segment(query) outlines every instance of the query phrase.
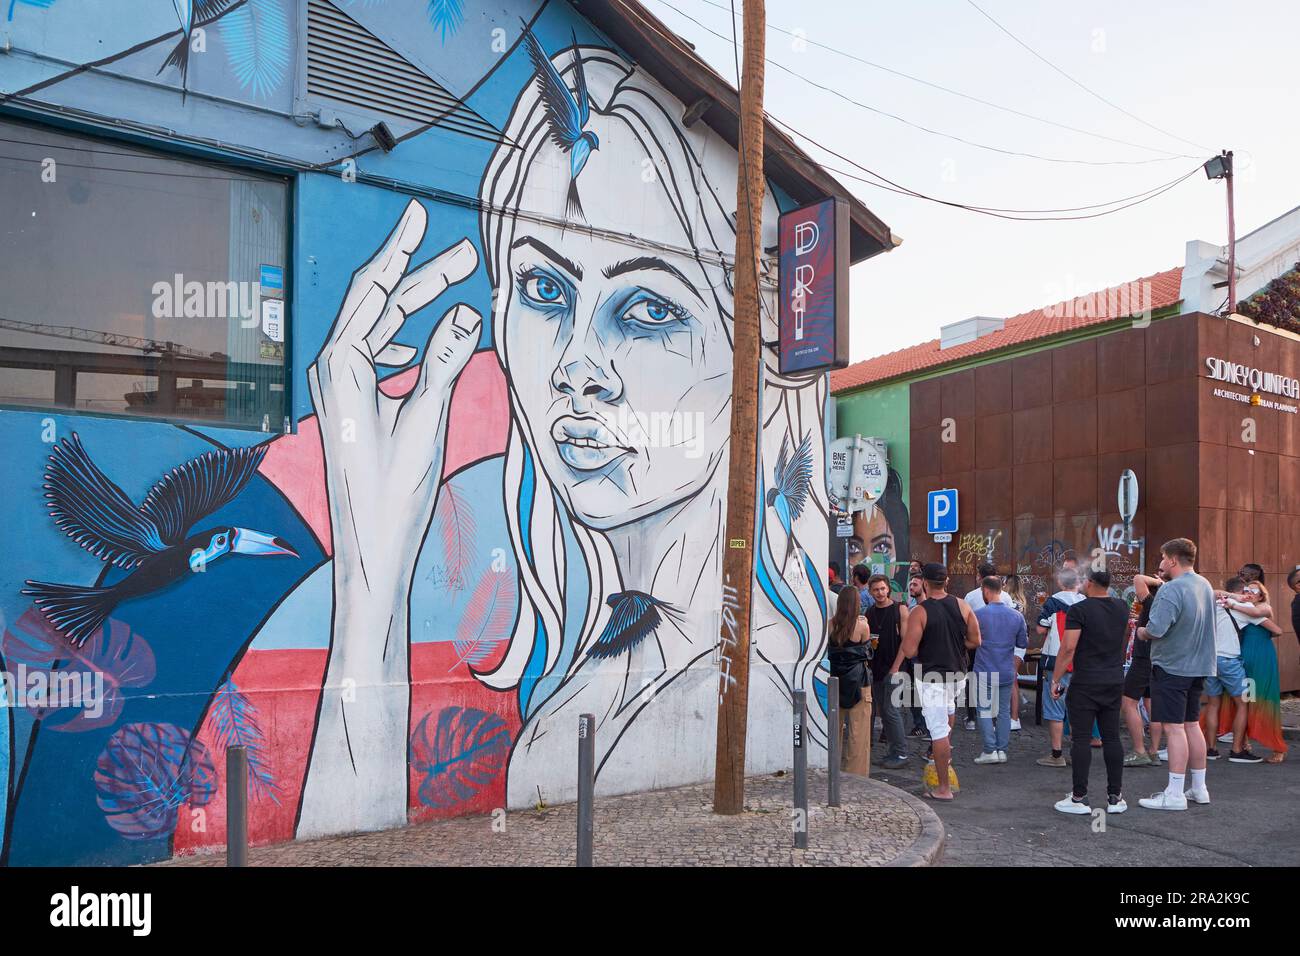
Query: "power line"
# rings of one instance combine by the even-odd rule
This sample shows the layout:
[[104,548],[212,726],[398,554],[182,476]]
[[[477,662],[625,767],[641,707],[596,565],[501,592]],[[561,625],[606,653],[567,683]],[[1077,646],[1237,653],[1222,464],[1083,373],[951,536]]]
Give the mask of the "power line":
[[[871,180],[840,170],[829,170],[884,190],[950,207],[1002,219],[1018,221],[1073,221],[1097,218],[1119,212],[1158,197],[1186,180],[1202,169],[1197,165],[1180,177],[1133,196],[1088,206],[1035,210],[979,206],[935,197],[902,185],[839,153],[769,114],[770,120],[827,153],[849,163],[875,179]],[[1082,211],[1092,209],[1104,209],[1100,212],[1070,216],[1046,215],[1050,213]],[[778,150],[784,154],[797,157],[799,155],[786,150]]]
[[1002,32],[1035,57],[1082,90],[1105,104],[1147,127],[1168,137],[1188,144],[1207,152],[1213,152],[1210,148],[1178,136],[1152,124],[1096,92],[1043,56],[1001,24],[972,0],[966,0],[970,5]]
[[[818,82],[770,58],[764,58],[774,67],[816,88],[833,95],[857,107],[892,119],[903,124],[929,134],[956,141],[972,147],[1005,155],[1063,164],[1094,166],[1139,165],[1165,161],[1175,158],[1196,158],[1179,156],[1161,157],[1143,160],[1130,160],[1098,161],[1048,156],[993,146],[919,124],[904,117],[852,98],[838,90]],[[730,42],[728,38],[666,0],[658,0],[664,5],[719,39]]]
[[[857,55],[817,41],[795,32],[769,23],[768,28],[810,45],[823,49],[872,68],[997,110],[1069,131],[1138,149],[1165,154],[1168,159],[1196,157],[1175,153],[1169,150],[1140,144],[1077,127],[1000,104],[866,59]],[[725,11],[726,7],[714,0],[699,0],[703,3]]]

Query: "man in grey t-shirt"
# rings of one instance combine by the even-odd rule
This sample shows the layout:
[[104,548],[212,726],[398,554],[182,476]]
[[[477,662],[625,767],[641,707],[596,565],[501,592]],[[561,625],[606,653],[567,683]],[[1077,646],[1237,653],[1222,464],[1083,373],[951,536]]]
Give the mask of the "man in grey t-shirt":
[[[1163,723],[1167,737],[1169,779],[1166,790],[1138,802],[1147,809],[1186,810],[1189,798],[1200,805],[1211,802],[1205,783],[1207,746],[1198,718],[1204,679],[1215,674],[1215,600],[1212,585],[1193,570],[1197,550],[1194,541],[1178,537],[1162,545],[1161,571],[1169,578],[1156,594],[1147,626],[1138,630],[1138,638],[1151,641],[1152,677],[1151,681],[1152,721]],[[1184,790],[1185,773],[1191,775],[1190,787]]]

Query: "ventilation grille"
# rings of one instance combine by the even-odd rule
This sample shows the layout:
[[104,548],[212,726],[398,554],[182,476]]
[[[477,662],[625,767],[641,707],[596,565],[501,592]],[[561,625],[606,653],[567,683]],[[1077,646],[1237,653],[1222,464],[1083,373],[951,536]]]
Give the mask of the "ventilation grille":
[[360,112],[420,125],[437,125],[496,142],[501,140],[503,134],[477,113],[457,101],[455,96],[385,45],[355,21],[324,0],[308,0],[307,89],[309,98],[330,100]]

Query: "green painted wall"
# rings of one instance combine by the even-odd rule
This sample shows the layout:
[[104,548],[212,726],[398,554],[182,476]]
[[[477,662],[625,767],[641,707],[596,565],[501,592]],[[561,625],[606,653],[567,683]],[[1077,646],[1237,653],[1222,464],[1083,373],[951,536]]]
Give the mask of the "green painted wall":
[[837,437],[850,437],[856,434],[885,439],[888,443],[890,467],[899,473],[905,502],[908,494],[910,475],[910,379],[866,389],[837,397]]

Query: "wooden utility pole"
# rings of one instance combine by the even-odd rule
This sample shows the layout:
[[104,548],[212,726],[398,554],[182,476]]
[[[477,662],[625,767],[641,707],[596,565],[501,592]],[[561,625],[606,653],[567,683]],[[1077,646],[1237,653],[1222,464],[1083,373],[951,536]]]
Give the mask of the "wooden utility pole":
[[751,598],[755,545],[754,537],[759,438],[759,402],[761,383],[761,340],[759,298],[759,259],[761,252],[761,223],[765,192],[763,165],[764,114],[765,0],[746,0],[743,13],[744,39],[738,141],[737,223],[734,284],[734,349],[726,533],[723,567],[723,595],[714,813],[737,814],[743,810],[750,644]]

